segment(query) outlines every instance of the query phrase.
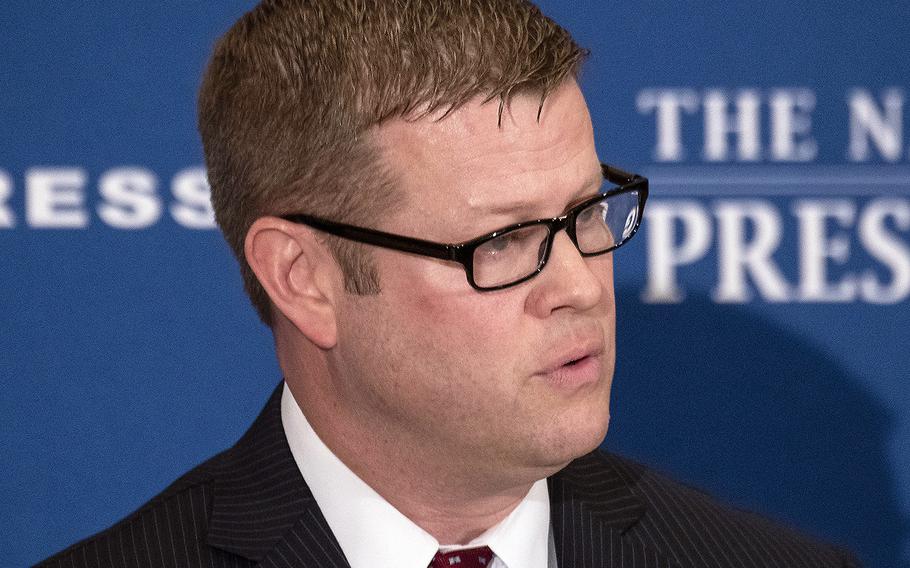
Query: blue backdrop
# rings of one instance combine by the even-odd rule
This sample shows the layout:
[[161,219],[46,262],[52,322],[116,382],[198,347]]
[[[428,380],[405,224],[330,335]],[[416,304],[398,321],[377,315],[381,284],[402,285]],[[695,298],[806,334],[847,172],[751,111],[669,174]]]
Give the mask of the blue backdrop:
[[[910,9],[904,0],[870,2],[725,2],[717,6],[669,2],[547,2],[540,5],[593,51],[583,77],[602,159],[652,177],[652,198],[642,235],[617,254],[618,356],[612,427],[604,444],[736,503],[854,549],[871,568],[910,567],[910,122],[908,117]],[[211,220],[195,118],[195,93],[214,39],[253,3],[249,1],[140,3],[88,1],[70,5],[16,0],[5,3],[0,29],[0,445],[0,566],[25,566],[123,517],[195,463],[231,444],[251,421],[280,377],[267,330],[258,323],[243,294],[235,263]]]

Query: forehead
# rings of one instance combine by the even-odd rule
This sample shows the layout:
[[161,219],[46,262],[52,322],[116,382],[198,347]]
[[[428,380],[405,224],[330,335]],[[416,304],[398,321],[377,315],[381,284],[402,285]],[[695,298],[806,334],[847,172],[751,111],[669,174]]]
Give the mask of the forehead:
[[502,109],[501,126],[499,122],[499,100],[484,103],[478,97],[443,118],[439,114],[411,121],[401,119],[389,121],[377,129],[376,138],[381,155],[396,176],[412,207],[438,213],[445,207],[482,214],[486,210],[523,202],[532,205],[559,201],[565,191],[572,192],[599,171],[590,118],[584,99],[576,83],[570,79],[548,96],[541,110],[539,94],[518,94]]

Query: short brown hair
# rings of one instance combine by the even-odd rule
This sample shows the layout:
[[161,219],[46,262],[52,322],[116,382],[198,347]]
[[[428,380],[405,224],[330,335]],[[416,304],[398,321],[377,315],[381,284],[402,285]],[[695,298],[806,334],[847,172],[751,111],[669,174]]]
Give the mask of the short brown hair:
[[[440,110],[454,110],[476,96],[507,102],[517,92],[539,92],[542,100],[570,74],[574,74],[585,54],[568,33],[525,0],[264,0],[235,24],[217,43],[203,80],[199,100],[199,120],[216,218],[240,265],[245,287],[262,320],[271,326],[271,303],[244,257],[244,239],[250,226],[259,216],[303,212],[369,226],[370,217],[402,200],[389,175],[383,171],[370,144],[369,130],[393,117],[417,117]],[[357,293],[378,292],[377,276],[361,246],[330,239],[331,248],[345,275],[347,290]]]

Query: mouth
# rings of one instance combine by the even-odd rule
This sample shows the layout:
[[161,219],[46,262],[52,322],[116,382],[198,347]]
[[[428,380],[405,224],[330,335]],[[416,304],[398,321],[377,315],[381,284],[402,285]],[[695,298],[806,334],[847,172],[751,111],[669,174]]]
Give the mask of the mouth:
[[574,389],[598,382],[601,374],[603,344],[597,343],[574,349],[570,351],[565,355],[558,358],[553,364],[549,365],[540,373],[549,384],[555,387],[563,389]]

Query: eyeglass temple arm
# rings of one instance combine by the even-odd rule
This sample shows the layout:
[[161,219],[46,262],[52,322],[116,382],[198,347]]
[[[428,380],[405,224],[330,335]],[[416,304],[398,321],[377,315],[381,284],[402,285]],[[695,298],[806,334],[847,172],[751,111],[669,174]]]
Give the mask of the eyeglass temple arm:
[[413,253],[445,260],[459,260],[457,253],[458,249],[456,245],[441,244],[410,237],[396,235],[373,229],[363,228],[334,222],[302,214],[284,216],[283,218],[293,222],[302,223],[327,233],[354,241],[400,251]]
[[610,165],[605,164],[601,164],[603,174],[605,178],[612,183],[622,186],[629,184],[641,179],[639,175],[625,171]]

